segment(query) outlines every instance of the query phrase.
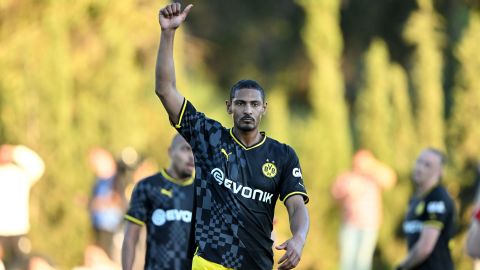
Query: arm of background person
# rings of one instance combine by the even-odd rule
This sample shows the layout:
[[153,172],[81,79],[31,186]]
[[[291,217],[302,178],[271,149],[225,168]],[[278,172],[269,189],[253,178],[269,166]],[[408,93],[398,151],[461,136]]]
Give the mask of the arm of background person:
[[402,262],[397,269],[410,269],[418,265],[427,259],[433,250],[438,240],[440,234],[440,230],[436,227],[432,227],[427,225],[423,228],[418,241],[414,245],[410,251],[407,256]]
[[476,209],[477,209],[474,216],[471,226],[468,232],[466,245],[467,253],[467,254],[473,258],[480,258],[480,204],[479,204]]
[[122,259],[121,257],[122,265],[122,270],[132,270],[135,259],[136,248],[139,237],[142,228],[143,227],[130,221],[126,221],[125,228],[125,233],[123,242],[122,247]]
[[20,145],[14,147],[12,155],[12,159],[14,163],[18,166],[27,174],[31,184],[33,184],[40,179],[44,172],[45,168],[44,162],[37,153],[30,149],[24,146]]
[[305,205],[304,198],[300,195],[295,195],[287,199],[285,203],[289,215],[290,229],[292,233],[292,238],[291,238],[282,244],[276,247],[277,250],[287,250],[283,257],[279,261],[280,267],[277,269],[291,269],[296,267],[300,261],[303,249],[309,228],[309,216],[308,211]]
[[385,190],[389,190],[394,187],[397,181],[397,178],[394,170],[387,165],[381,162],[377,161],[376,164],[375,168],[372,173],[374,174],[372,176],[378,186]]
[[180,113],[185,98],[179,93],[176,87],[176,79],[174,61],[173,57],[174,37],[176,30],[184,21],[193,5],[188,5],[182,13],[180,3],[174,3],[167,6],[159,11],[159,23],[161,27],[161,34],[160,43],[157,56],[155,79],[155,92],[160,99],[172,122],[178,123]]

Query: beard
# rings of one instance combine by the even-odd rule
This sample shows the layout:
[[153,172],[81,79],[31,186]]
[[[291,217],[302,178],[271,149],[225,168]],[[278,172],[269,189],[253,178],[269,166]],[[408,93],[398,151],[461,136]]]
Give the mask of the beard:
[[249,132],[255,130],[257,127],[256,121],[255,120],[250,123],[246,123],[241,120],[243,119],[239,119],[236,124],[236,128],[243,132]]

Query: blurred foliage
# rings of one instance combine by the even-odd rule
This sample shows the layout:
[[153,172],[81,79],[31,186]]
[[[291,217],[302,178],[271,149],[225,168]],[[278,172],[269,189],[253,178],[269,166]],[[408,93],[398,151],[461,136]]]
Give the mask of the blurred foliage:
[[[330,185],[337,174],[348,169],[352,152],[360,148],[368,148],[397,171],[399,181],[395,189],[385,194],[384,220],[375,257],[375,269],[391,269],[406,252],[399,228],[411,190],[409,175],[415,156],[422,147],[435,146],[447,150],[452,160],[445,181],[460,207],[461,230],[453,246],[458,269],[468,269],[470,262],[462,253],[464,227],[468,221],[471,198],[463,193],[473,193],[475,171],[480,153],[480,82],[478,78],[480,71],[480,14],[476,7],[459,1],[365,0],[351,1],[329,0],[299,0],[231,1],[213,0],[209,1],[192,1],[195,6],[176,40],[175,58],[179,88],[198,108],[228,126],[232,125],[222,103],[228,96],[228,87],[241,78],[255,78],[267,89],[268,111],[263,127],[272,137],[293,145],[300,157],[307,187],[311,197],[309,205],[312,224],[300,269],[336,269],[338,261],[337,235],[340,222],[339,210],[329,195]],[[174,132],[153,90],[154,65],[159,36],[157,12],[167,1],[127,0],[28,1],[2,0],[0,7],[0,142],[26,144],[39,152],[47,164],[46,174],[33,190],[31,201],[32,240],[34,250],[50,257],[64,269],[81,264],[84,247],[92,241],[86,203],[94,177],[87,166],[86,154],[91,147],[100,145],[117,154],[126,146],[132,146],[166,166],[168,144]],[[279,242],[289,237],[288,216],[279,202],[277,234]]]

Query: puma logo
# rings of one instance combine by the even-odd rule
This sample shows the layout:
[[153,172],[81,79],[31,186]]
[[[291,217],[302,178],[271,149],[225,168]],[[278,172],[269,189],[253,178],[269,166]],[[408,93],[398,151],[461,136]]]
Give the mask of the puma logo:
[[229,156],[233,153],[229,152],[231,153],[227,153],[225,149],[222,148],[221,150],[221,154],[222,152],[225,156],[228,162],[229,158]]
[[161,194],[165,195],[171,198],[172,198],[173,194],[173,191],[171,190],[163,189],[163,188],[160,190]]

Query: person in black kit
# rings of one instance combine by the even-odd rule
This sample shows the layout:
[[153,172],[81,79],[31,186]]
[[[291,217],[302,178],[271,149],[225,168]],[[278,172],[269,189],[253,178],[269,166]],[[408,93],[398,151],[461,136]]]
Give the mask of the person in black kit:
[[175,69],[173,59],[173,44],[175,32],[185,19],[192,6],[188,6],[182,11],[179,3],[173,3],[160,10],[159,21],[162,30],[156,68],[156,92],[176,129],[191,144],[195,159],[196,172],[195,189],[196,202],[195,213],[194,242],[196,254],[193,258],[191,269],[273,269],[273,256],[271,235],[275,205],[278,198],[285,203],[288,212],[292,237],[275,248],[287,251],[279,261],[280,265],[279,269],[292,269],[298,265],[306,238],[309,225],[308,211],[305,205],[308,201],[298,158],[291,147],[268,137],[257,129],[267,106],[263,89],[257,82],[250,80],[243,80],[234,85],[230,92],[230,99],[226,101],[227,112],[233,116],[234,128],[227,129],[218,122],[208,118],[183,97],[176,87]]
[[142,226],[147,226],[147,247],[144,268],[149,270],[172,269],[182,270],[191,268],[191,260],[187,255],[191,224],[194,193],[193,188],[194,161],[190,145],[186,142],[184,138],[177,134],[174,138],[169,150],[171,164],[169,168],[160,172],[141,181],[135,186],[130,203],[130,207],[125,216],[126,221],[125,236],[122,248],[122,270],[131,270],[134,263],[137,243]]
[[409,203],[409,207],[403,225],[403,230],[406,236],[408,247],[408,254],[404,260],[397,266],[398,270],[405,269],[428,270],[450,270],[454,269],[449,247],[449,241],[453,237],[455,230],[455,210],[454,203],[447,191],[440,183],[443,172],[443,166],[445,162],[445,156],[438,150],[431,148],[427,148],[421,152],[416,162],[413,174],[413,179],[415,186],[415,192]]

